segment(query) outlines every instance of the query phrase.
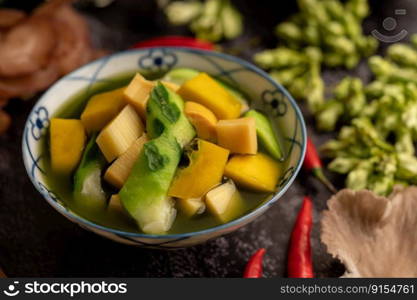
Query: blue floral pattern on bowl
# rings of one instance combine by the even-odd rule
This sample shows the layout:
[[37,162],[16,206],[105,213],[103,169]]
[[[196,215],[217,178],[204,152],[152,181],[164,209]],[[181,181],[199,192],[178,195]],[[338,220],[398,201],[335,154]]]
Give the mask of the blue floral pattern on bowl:
[[270,91],[272,90],[265,90],[262,94],[262,100],[264,104],[268,105],[271,110],[273,115],[277,117],[281,117],[285,115],[286,114],[288,109],[287,102],[285,101],[285,97],[281,90],[277,89],[277,90]]
[[156,72],[167,71],[176,65],[177,61],[177,56],[173,52],[163,48],[152,48],[147,55],[140,57],[138,62],[139,68],[149,71]]
[[37,140],[41,140],[40,139],[45,132],[47,130],[45,129],[49,127],[49,115],[48,111],[45,107],[41,106],[36,109],[31,115],[32,117],[29,121],[31,124],[31,133],[33,138]]
[[[269,77],[266,73],[254,66],[240,59],[220,53],[186,48],[162,47],[121,52],[101,59],[86,65],[64,77],[55,84],[45,93],[34,107],[27,120],[23,137],[23,160],[29,176],[34,185],[51,206],[71,221],[88,230],[118,242],[132,245],[162,249],[173,249],[191,246],[228,233],[234,231],[250,222],[263,213],[284,194],[294,180],[302,164],[304,158],[306,141],[306,130],[302,115],[296,103],[284,88]],[[47,137],[47,131],[50,123],[50,119],[70,96],[82,91],[89,91],[90,87],[97,82],[111,82],[112,77],[128,72],[156,72],[167,71],[175,67],[194,68],[208,73],[215,77],[223,80],[233,86],[238,86],[250,98],[252,107],[264,109],[274,119],[280,134],[281,145],[284,151],[284,157],[281,163],[285,168],[275,194],[256,209],[241,217],[226,224],[200,231],[181,234],[153,235],[138,233],[127,232],[106,227],[87,220],[67,208],[60,200],[59,195],[50,188],[45,179],[48,175],[42,165],[47,154],[42,153],[42,145]]]

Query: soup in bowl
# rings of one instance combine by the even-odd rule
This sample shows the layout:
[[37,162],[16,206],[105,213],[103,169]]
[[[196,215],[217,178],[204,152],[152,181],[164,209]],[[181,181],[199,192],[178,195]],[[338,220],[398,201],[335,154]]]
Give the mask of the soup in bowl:
[[23,140],[23,158],[28,174],[34,185],[48,202],[59,212],[85,229],[119,242],[146,247],[169,249],[194,245],[235,230],[248,223],[263,213],[285,193],[297,175],[304,158],[306,139],[305,124],[298,106],[286,90],[258,68],[240,59],[215,52],[184,48],[166,47],[126,51],[103,58],[84,66],[63,78],[48,90],[35,105],[27,120]]

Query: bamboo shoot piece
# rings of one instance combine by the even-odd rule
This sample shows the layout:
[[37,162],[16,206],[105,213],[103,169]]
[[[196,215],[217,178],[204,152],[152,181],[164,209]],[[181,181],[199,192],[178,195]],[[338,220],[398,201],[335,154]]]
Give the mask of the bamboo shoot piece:
[[204,202],[202,198],[192,198],[188,199],[178,199],[176,200],[178,209],[187,217],[191,217],[195,215],[200,214],[204,212],[206,207]]
[[108,183],[117,188],[121,189],[128,177],[134,164],[136,161],[142,149],[144,144],[148,141],[146,134],[144,134],[134,142],[122,155],[117,158],[107,170],[104,176],[104,178]]
[[108,162],[111,162],[125,152],[132,144],[132,143],[142,135],[144,131],[144,126],[136,112],[131,105],[127,105],[113,120],[113,121],[104,128],[100,133],[96,141],[105,157]]
[[205,198],[206,203],[208,211],[214,215],[217,219],[223,223],[226,223],[234,219],[245,212],[243,201],[235,185],[232,180],[228,180],[227,182],[215,188],[208,192]]

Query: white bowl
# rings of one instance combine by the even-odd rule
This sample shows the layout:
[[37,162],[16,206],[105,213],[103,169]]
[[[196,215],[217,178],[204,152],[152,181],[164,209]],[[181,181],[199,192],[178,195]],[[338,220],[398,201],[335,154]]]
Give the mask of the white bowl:
[[[28,174],[35,187],[43,196],[50,205],[68,219],[86,229],[118,242],[128,244],[154,248],[167,249],[179,248],[194,245],[233,231],[250,222],[263,213],[284,194],[294,180],[303,162],[306,146],[306,130],[303,117],[296,103],[286,90],[266,73],[249,63],[235,57],[215,52],[186,48],[162,47],[121,52],[95,61],[84,66],[64,77],[54,84],[39,100],[33,108],[26,122],[23,138],[23,159]],[[48,175],[43,168],[44,158],[50,154],[43,152],[42,144],[48,136],[49,119],[74,95],[83,90],[87,90],[98,82],[110,82],[114,76],[130,72],[163,72],[177,67],[188,67],[203,71],[238,88],[248,95],[252,102],[251,107],[260,108],[267,112],[279,128],[279,135],[285,155],[283,162],[285,169],[278,185],[277,192],[269,199],[255,209],[243,216],[228,223],[204,230],[182,234],[154,235],[121,231],[97,224],[78,215],[66,207],[45,179]]]

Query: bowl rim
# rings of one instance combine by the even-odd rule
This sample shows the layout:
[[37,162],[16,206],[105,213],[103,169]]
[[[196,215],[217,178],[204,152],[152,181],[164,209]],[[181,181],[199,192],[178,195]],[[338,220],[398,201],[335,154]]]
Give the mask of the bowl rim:
[[[178,46],[163,47],[151,47],[136,49],[129,49],[112,54],[93,61],[80,67],[61,78],[57,81],[44,92],[36,102],[31,110],[25,123],[24,131],[22,141],[22,154],[25,167],[28,176],[36,189],[48,203],[60,213],[70,219],[70,220],[89,227],[119,236],[124,236],[132,238],[163,239],[182,239],[200,235],[208,234],[230,228],[256,216],[261,211],[265,210],[282,197],[292,184],[297,176],[302,166],[306,151],[306,145],[307,133],[305,121],[301,111],[298,105],[290,93],[279,83],[270,77],[267,73],[248,61],[234,56],[214,51]],[[134,53],[143,53],[151,50],[162,50],[173,50],[187,53],[200,54],[217,57],[234,62],[242,66],[259,75],[269,82],[286,96],[295,112],[295,115],[301,126],[301,133],[302,139],[299,159],[293,173],[282,188],[270,199],[246,214],[227,223],[197,231],[175,234],[149,234],[119,230],[98,224],[92,221],[88,220],[66,208],[61,203],[43,195],[41,188],[30,174],[30,170],[25,147],[25,135],[31,116],[40,103],[44,102],[45,95],[59,83],[80,70],[100,61],[108,60],[114,57],[126,55]]]

